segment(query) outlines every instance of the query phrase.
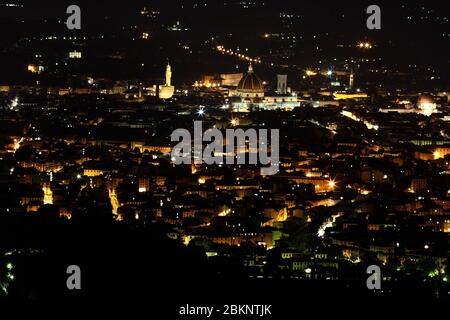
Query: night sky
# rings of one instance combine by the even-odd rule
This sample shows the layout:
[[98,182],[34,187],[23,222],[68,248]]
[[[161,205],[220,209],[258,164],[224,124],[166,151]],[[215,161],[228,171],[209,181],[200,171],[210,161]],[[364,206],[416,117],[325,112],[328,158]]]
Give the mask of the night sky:
[[[404,72],[433,70],[443,77],[442,85],[448,85],[447,77],[450,60],[448,54],[450,35],[450,15],[441,2],[436,1],[420,3],[411,1],[394,3],[387,1],[378,2],[382,11],[382,30],[370,31],[365,25],[368,16],[365,12],[369,2],[345,3],[339,2],[329,3],[317,1],[248,1],[248,8],[243,8],[240,1],[173,1],[135,1],[131,2],[91,1],[77,1],[82,9],[82,29],[78,31],[68,31],[64,24],[67,17],[65,10],[69,1],[18,1],[22,8],[0,6],[0,25],[3,31],[0,41],[0,81],[23,81],[24,66],[36,52],[52,55],[75,44],[85,47],[90,53],[86,62],[98,68],[97,72],[118,77],[157,77],[166,58],[171,57],[178,71],[176,82],[190,81],[203,72],[223,72],[232,71],[234,63],[204,53],[217,44],[246,48],[257,56],[274,56],[274,50],[282,51],[286,43],[266,43],[261,35],[265,33],[289,34],[298,37],[295,46],[289,49],[290,57],[281,62],[302,67],[322,61],[358,57],[358,52],[338,49],[337,45],[351,45],[363,40],[371,40],[375,45],[374,50],[366,54],[367,58],[382,59],[383,63]],[[51,42],[38,40],[52,35],[57,36],[87,36],[88,40],[84,42],[56,41]],[[104,56],[119,52],[125,55],[122,65],[105,63]],[[132,40],[142,29],[151,34],[150,40],[138,47]],[[189,30],[175,35],[167,31],[167,26],[173,25],[178,21]],[[159,12],[156,18],[144,18],[139,13],[144,8]],[[179,50],[179,44],[186,44],[192,49],[194,57],[189,57]],[[143,71],[133,67],[141,62],[149,66]],[[293,19],[288,20],[280,18],[282,14],[294,15]],[[95,68],[88,69],[95,73]]]

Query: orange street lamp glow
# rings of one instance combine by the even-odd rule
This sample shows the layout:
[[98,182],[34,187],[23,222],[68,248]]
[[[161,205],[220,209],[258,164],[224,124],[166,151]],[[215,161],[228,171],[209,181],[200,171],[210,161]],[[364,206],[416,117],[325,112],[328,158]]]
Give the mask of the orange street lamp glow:
[[330,189],[334,189],[336,186],[336,185],[335,181],[331,180],[328,182],[328,185]]

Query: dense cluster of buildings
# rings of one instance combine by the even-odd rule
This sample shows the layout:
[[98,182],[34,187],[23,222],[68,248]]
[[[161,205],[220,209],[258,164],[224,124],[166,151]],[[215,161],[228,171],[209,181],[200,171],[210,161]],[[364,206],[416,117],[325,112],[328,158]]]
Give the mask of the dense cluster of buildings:
[[[220,275],[229,266],[237,267],[240,276],[255,279],[323,280],[335,283],[356,277],[365,291],[366,266],[381,265],[386,293],[398,283],[420,283],[441,295],[449,296],[450,258],[450,93],[445,72],[448,61],[442,50],[411,50],[409,41],[411,21],[448,23],[437,10],[420,9],[418,14],[401,5],[394,23],[407,21],[407,37],[400,39],[402,32],[371,39],[362,32],[339,31],[331,21],[338,21],[353,30],[355,18],[334,8],[332,18],[319,9],[323,31],[310,30],[318,19],[300,2],[296,11],[275,1],[232,1],[217,3],[163,1],[158,5],[129,9],[135,13],[107,12],[85,24],[88,28],[68,33],[61,17],[35,19],[33,7],[2,5],[9,10],[19,10],[4,22],[14,28],[37,25],[41,29],[8,38],[0,60],[7,61],[0,69],[0,218],[51,216],[69,226],[83,217],[108,217],[114,226],[155,227],[180,248],[199,251],[213,271]],[[179,128],[193,132],[196,121],[202,121],[203,130],[279,129],[279,172],[263,176],[258,164],[206,164],[190,149],[192,163],[177,165],[173,162],[171,134]],[[433,27],[427,45],[439,46],[450,34]],[[244,148],[232,150],[227,157],[250,156],[250,139],[246,136]],[[19,255],[34,248],[7,249]],[[3,261],[0,254],[0,287],[4,276]],[[99,23],[118,20],[117,25]],[[223,16],[227,21],[210,21]],[[258,18],[265,9],[266,19]],[[170,62],[160,64],[170,55]],[[441,65],[429,58],[430,53]]]
[[[234,88],[220,84],[213,88],[196,86],[175,91],[171,83],[171,71],[168,65],[166,85],[159,87],[160,100],[148,93],[135,99],[128,96],[126,91],[114,94],[107,92],[62,92],[37,86],[6,88],[2,94],[2,140],[0,185],[2,190],[1,214],[41,214],[42,209],[52,207],[63,220],[95,211],[111,214],[120,223],[159,223],[165,226],[167,236],[186,245],[201,247],[209,258],[238,256],[251,277],[283,275],[294,278],[339,280],[343,271],[369,261],[376,261],[394,272],[388,279],[398,279],[412,272],[418,273],[426,279],[435,277],[447,282],[450,224],[450,142],[448,94],[434,93],[425,96],[418,93],[386,93],[381,97],[388,100],[385,108],[370,99],[347,99],[317,106],[304,92],[288,89],[285,76],[278,75],[277,95],[266,95],[262,82],[254,73],[252,65]],[[179,127],[191,128],[194,120],[202,120],[204,128],[280,128],[280,171],[274,176],[262,176],[256,165],[216,165],[196,164],[175,166],[171,161],[171,132]],[[242,110],[242,106],[251,104],[259,107]],[[418,112],[398,112],[405,108]]]

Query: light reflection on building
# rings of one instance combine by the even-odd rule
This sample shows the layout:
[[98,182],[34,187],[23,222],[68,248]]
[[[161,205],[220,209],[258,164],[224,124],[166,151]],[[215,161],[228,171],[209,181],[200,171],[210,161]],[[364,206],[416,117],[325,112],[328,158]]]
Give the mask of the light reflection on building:
[[52,192],[50,183],[44,183],[42,188],[44,193],[44,205],[47,204],[53,204],[53,192]]

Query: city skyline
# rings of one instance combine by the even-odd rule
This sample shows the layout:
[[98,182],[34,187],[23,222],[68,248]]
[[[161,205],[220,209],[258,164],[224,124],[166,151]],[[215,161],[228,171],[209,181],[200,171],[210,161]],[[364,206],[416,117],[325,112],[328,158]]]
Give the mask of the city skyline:
[[402,313],[421,308],[430,314],[450,301],[450,60],[448,56],[450,37],[450,14],[439,2],[324,3],[268,0],[184,1],[135,1],[131,3],[100,1],[57,2],[7,0],[0,2],[0,25],[5,33],[0,39],[0,303],[8,305],[104,305],[135,311],[141,306],[160,311],[169,319],[238,317],[254,315],[262,318],[285,319],[306,315],[306,306],[317,304],[329,316],[380,306],[376,313],[389,308]]

